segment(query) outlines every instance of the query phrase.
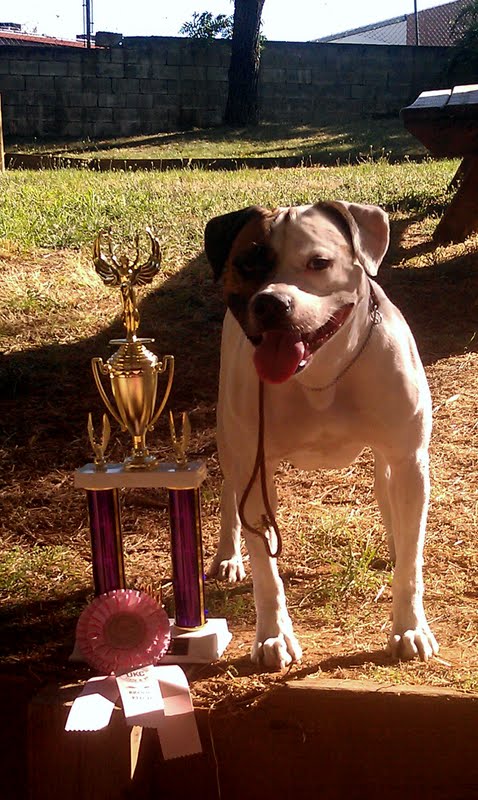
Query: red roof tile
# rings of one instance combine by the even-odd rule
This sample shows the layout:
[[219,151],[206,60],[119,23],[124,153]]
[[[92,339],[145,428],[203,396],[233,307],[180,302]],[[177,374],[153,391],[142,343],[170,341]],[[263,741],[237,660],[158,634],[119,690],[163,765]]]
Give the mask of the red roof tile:
[[[86,44],[75,40],[71,40],[59,39],[52,37],[29,34],[17,34],[13,32],[3,33],[0,30],[0,46],[16,46],[20,45],[29,46],[45,46],[78,47],[85,48]],[[91,45],[94,46],[94,39]]]

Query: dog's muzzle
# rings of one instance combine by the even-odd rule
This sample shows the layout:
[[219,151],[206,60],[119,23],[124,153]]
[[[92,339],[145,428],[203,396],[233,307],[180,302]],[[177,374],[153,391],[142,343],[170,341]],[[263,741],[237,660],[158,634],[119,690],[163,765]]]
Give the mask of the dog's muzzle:
[[354,307],[354,303],[345,303],[317,330],[305,333],[293,324],[294,303],[292,298],[284,293],[260,292],[251,302],[251,313],[258,331],[257,335],[249,336],[255,347],[254,362],[259,376],[262,380],[272,383],[282,383],[306,367],[315,352],[331,338],[343,325]]

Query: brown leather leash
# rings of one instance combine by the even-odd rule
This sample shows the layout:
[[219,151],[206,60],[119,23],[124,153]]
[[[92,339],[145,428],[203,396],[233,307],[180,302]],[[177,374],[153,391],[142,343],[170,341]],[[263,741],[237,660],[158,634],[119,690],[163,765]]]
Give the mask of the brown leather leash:
[[[239,517],[243,528],[249,532],[259,536],[263,541],[268,555],[273,558],[278,558],[282,551],[282,538],[269,500],[265,464],[264,433],[265,424],[264,417],[264,383],[259,379],[259,419],[256,458],[252,474],[244,492],[238,509]],[[255,481],[260,472],[261,490],[266,513],[262,516],[262,530],[249,524],[245,518],[244,508]],[[277,538],[277,546],[275,552],[272,552],[270,542],[266,532],[268,528],[272,528]]]

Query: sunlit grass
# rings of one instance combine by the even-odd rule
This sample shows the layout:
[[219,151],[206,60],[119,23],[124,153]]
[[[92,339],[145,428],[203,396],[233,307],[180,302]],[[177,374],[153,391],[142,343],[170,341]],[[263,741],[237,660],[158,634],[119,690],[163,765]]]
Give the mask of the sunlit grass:
[[91,244],[99,229],[112,227],[120,236],[131,237],[135,231],[151,225],[164,242],[165,263],[168,270],[174,271],[201,249],[204,225],[211,216],[252,204],[259,204],[270,207],[308,203],[331,198],[379,204],[390,211],[415,211],[424,213],[430,208],[446,202],[448,184],[456,167],[453,161],[426,162],[418,164],[405,163],[393,165],[382,159],[378,162],[367,161],[355,166],[278,170],[226,172],[213,173],[195,169],[165,173],[94,173],[83,171],[6,172],[0,178],[0,239],[14,242],[18,248],[75,248]]
[[6,603],[13,600],[15,603],[39,601],[56,596],[63,596],[81,589],[90,589],[91,579],[86,573],[90,571],[88,563],[74,549],[61,545],[24,547],[17,544],[9,548],[1,548],[0,553],[0,601]]

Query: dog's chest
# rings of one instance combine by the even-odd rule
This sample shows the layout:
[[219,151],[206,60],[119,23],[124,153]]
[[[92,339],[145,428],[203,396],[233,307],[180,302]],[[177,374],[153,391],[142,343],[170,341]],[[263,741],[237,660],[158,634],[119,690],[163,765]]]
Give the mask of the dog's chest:
[[312,405],[301,403],[278,404],[274,408],[266,406],[265,411],[266,449],[271,457],[289,460],[295,467],[303,469],[341,468],[351,463],[361,452],[365,444],[360,431],[362,427],[357,420],[357,410],[333,402],[329,408],[319,410]]

